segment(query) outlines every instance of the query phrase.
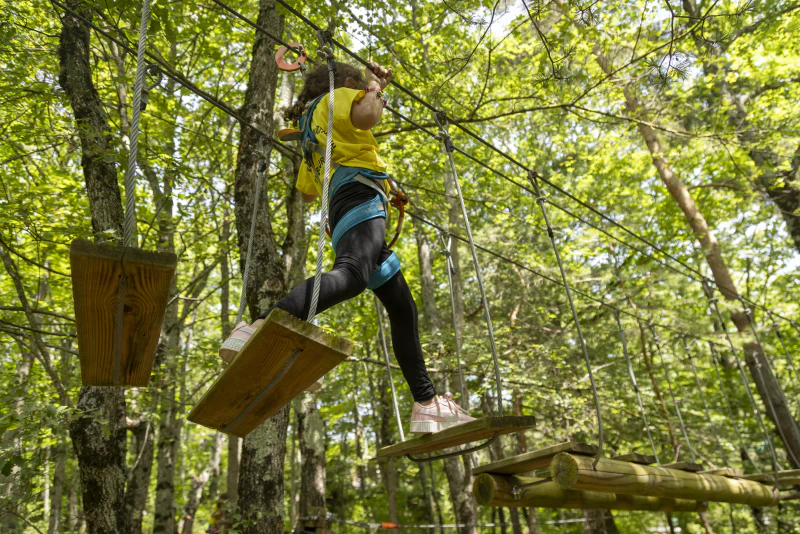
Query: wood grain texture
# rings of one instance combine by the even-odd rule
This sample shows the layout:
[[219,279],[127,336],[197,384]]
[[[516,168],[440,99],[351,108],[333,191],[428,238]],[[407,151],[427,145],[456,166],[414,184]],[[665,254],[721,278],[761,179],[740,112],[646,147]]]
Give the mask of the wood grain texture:
[[495,434],[501,435],[520,431],[535,426],[535,418],[531,416],[504,416],[500,417],[485,417],[438,432],[411,439],[401,443],[381,448],[377,453],[377,457],[395,457],[409,455],[415,455],[439,451],[461,445],[491,438]]
[[544,467],[548,467],[552,457],[560,452],[568,452],[579,454],[592,456],[597,454],[598,450],[596,446],[574,441],[558,444],[542,449],[507,458],[477,467],[473,470],[473,474],[487,473],[508,474],[519,474],[533,471]]
[[657,463],[655,456],[649,455],[644,455],[636,453],[632,453],[628,454],[612,457],[612,459],[629,462],[642,465],[652,465]]
[[693,500],[726,502],[756,506],[772,506],[778,502],[778,492],[763,484],[747,480],[729,478],[715,475],[705,475],[653,466],[647,466],[607,459],[601,459],[593,470],[593,458],[565,453],[560,453],[551,460],[550,473],[554,481],[563,489],[572,489],[634,495],[641,495],[675,499],[680,498]]
[[[348,340],[330,335],[314,325],[298,319],[279,309],[275,309],[213,384],[187,417],[192,422],[242,438],[349,356],[352,349],[352,343]],[[280,370],[283,365],[296,350],[301,351],[284,376],[262,397],[265,388]],[[237,422],[227,429],[254,401],[248,413]]]
[[[149,252],[134,248],[99,245],[83,240],[74,240],[70,250],[72,285],[78,336],[82,383],[87,386],[146,386],[149,380],[177,259],[174,254]],[[116,328],[116,315],[120,278],[123,274],[126,278],[127,288],[125,292],[118,384],[114,383],[114,367]]]
[[[668,499],[649,496],[619,494],[588,491],[562,489],[554,482],[546,482],[542,479],[531,477],[509,476],[484,473],[476,477],[473,484],[473,494],[477,503],[484,506],[501,507],[530,507],[609,510],[638,510],[676,512],[701,512],[707,510],[707,503],[682,499]],[[521,487],[535,482],[542,482],[534,486]],[[516,496],[514,490],[515,486],[519,489]]]

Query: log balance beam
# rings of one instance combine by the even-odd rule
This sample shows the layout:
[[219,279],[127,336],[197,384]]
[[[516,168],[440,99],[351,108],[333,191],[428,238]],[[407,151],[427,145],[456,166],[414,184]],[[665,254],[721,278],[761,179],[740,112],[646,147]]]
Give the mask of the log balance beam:
[[779,493],[769,486],[753,481],[708,474],[693,473],[653,466],[641,465],[609,459],[601,458],[593,469],[594,458],[566,453],[558,453],[551,460],[547,471],[555,484],[562,489],[657,497],[667,499],[685,499],[703,501],[714,501],[755,506],[775,506],[779,499]]
[[[707,508],[707,503],[684,499],[672,499],[649,496],[607,493],[595,491],[585,491],[560,488],[555,482],[532,477],[502,475],[487,473],[482,473],[476,477],[473,486],[473,493],[477,503],[484,506],[501,507],[531,507],[554,508],[610,510],[680,512],[704,512]],[[523,487],[533,483],[537,485]]]

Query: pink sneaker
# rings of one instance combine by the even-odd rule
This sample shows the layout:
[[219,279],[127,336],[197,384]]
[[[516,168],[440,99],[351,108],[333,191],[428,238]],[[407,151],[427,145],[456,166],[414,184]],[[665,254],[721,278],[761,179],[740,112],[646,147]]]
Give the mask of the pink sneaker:
[[453,400],[452,396],[449,392],[441,396],[436,396],[431,404],[425,405],[415,402],[413,406],[410,427],[410,432],[424,434],[437,432],[464,423],[475,420]]
[[257,330],[243,321],[242,320],[234,329],[230,335],[223,343],[219,351],[220,357],[225,361],[230,363],[254,333]]
[[[234,358],[256,331],[257,329],[250,325],[242,321],[235,328],[227,339],[223,343],[219,351],[220,358],[229,363],[232,362]],[[324,377],[321,377],[304,391],[312,392],[318,390],[322,387]]]

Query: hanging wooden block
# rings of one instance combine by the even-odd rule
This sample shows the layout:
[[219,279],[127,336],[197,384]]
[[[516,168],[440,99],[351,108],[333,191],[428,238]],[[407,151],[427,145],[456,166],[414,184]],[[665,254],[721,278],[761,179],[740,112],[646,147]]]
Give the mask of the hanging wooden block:
[[473,494],[478,505],[496,507],[536,507],[566,509],[620,510],[636,510],[678,512],[701,512],[707,509],[707,503],[693,500],[679,499],[670,499],[648,496],[617,494],[600,492],[562,489],[554,482],[539,478],[501,475],[490,473],[484,473],[476,476],[473,486]]
[[189,421],[239,437],[244,437],[268,418],[348,357],[353,346],[350,341],[326,333],[319,327],[296,318],[282,310],[274,309],[255,333],[212,385],[188,416]]
[[479,466],[473,469],[473,474],[489,473],[502,474],[517,474],[529,472],[548,466],[552,457],[561,452],[570,452],[576,454],[595,456],[599,450],[596,446],[576,441],[569,441],[541,449],[525,453]]
[[439,432],[425,435],[379,449],[377,453],[377,457],[396,457],[410,455],[416,455],[439,451],[468,443],[490,439],[494,436],[516,432],[535,426],[535,417],[529,416],[501,416],[499,417],[486,417],[446,429]]
[[[86,386],[144,386],[148,384],[178,257],[171,253],[149,252],[137,248],[100,245],[84,240],[76,240],[71,243],[70,253],[72,286],[77,327],[82,383]],[[120,298],[123,305],[118,309]]]

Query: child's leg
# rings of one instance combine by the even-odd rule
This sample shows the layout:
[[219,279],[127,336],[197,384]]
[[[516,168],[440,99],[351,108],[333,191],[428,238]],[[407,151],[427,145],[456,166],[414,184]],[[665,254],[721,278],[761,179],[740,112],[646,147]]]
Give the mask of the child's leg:
[[[334,305],[358,295],[366,289],[371,274],[384,244],[385,218],[376,218],[359,224],[345,234],[338,243],[335,262],[331,271],[322,274],[321,278],[319,299],[317,309],[318,314]],[[313,275],[294,288],[285,298],[274,306],[302,319],[307,319],[313,290]],[[263,319],[267,316],[268,312],[259,317]]]
[[[414,400],[418,402],[424,402],[433,398],[436,394],[433,384],[428,374],[421,347],[418,329],[418,317],[417,308],[409,288],[401,271],[374,291],[388,312],[391,325],[392,342],[396,359],[411,390]],[[385,247],[380,256],[380,262],[384,261],[391,251]]]

